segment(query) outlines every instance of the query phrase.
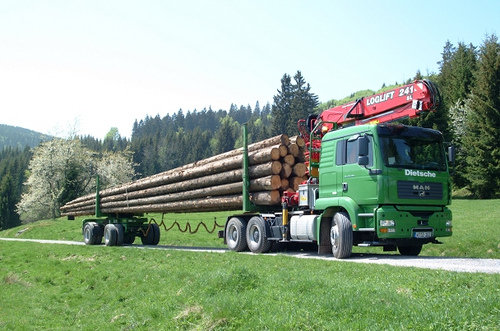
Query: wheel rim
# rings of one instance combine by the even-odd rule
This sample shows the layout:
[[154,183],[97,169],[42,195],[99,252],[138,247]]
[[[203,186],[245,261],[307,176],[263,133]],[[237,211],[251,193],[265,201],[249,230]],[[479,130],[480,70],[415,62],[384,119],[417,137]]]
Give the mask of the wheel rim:
[[330,236],[331,243],[334,248],[336,249],[338,248],[339,240],[339,233],[338,226],[336,223],[335,225],[331,227]]
[[254,224],[250,227],[249,233],[250,241],[255,244],[258,244],[260,240],[260,232],[258,227]]
[[228,238],[230,243],[234,244],[237,242],[238,238],[238,231],[235,225],[230,225],[228,231]]
[[91,232],[88,226],[86,227],[85,228],[84,235],[84,239],[87,243],[89,241],[91,236],[90,232]]
[[105,242],[108,243],[110,239],[110,231],[108,227],[107,229],[106,227],[104,236],[105,238]]

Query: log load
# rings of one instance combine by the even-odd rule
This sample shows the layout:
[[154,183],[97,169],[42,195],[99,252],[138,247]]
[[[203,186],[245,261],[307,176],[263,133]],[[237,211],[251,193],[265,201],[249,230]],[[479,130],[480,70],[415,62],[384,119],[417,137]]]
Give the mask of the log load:
[[[138,180],[99,191],[100,207],[103,213],[123,214],[157,212],[220,211],[242,208],[242,193],[243,188],[242,175],[243,149],[240,148]],[[248,149],[249,173],[250,178],[249,189],[250,201],[258,206],[279,206],[282,192],[297,190],[299,181],[307,179],[307,168],[300,160],[304,158],[304,142],[302,138],[280,135],[249,145]],[[63,215],[74,216],[94,214],[95,209],[95,194],[89,194],[69,202],[60,208]]]

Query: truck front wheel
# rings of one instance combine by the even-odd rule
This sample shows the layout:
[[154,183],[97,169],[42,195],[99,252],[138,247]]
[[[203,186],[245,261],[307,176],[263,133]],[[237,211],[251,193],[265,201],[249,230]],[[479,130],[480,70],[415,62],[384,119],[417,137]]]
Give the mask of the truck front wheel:
[[419,245],[407,246],[398,246],[398,249],[401,255],[408,256],[418,256],[420,253],[422,249],[422,245],[420,243]]
[[226,242],[229,249],[238,252],[243,251],[247,249],[246,232],[246,227],[247,225],[245,220],[241,218],[236,217],[232,217],[228,222],[226,227],[225,236]]
[[353,238],[352,227],[348,214],[344,212],[337,212],[334,216],[331,226],[330,233],[330,239],[332,247],[332,252],[334,257],[340,259],[347,258],[351,255],[352,249]]

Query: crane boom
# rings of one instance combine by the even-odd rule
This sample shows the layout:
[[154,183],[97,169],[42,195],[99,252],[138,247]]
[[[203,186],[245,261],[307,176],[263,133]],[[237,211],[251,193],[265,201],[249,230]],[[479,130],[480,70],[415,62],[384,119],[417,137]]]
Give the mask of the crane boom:
[[427,80],[417,80],[412,83],[387,91],[370,96],[361,98],[353,102],[338,106],[325,110],[317,116],[313,115],[306,120],[300,120],[298,124],[302,136],[308,143],[309,139],[309,134],[319,120],[323,122],[322,135],[333,129],[355,125],[389,122],[406,118],[413,118],[419,116],[422,112],[434,110],[439,105],[440,99],[439,91],[431,81]]
[[321,147],[321,138],[329,131],[351,126],[373,123],[381,123],[394,121],[409,118],[414,118],[418,116],[423,112],[435,110],[438,106],[440,102],[440,94],[435,84],[428,80],[417,80],[409,84],[376,94],[358,99],[356,101],[341,105],[325,110],[318,115],[311,115],[306,119],[298,120],[298,127],[300,134],[306,143],[307,151],[305,152],[306,164],[308,165],[310,177],[317,177],[317,167],[313,165],[319,163],[319,155]]

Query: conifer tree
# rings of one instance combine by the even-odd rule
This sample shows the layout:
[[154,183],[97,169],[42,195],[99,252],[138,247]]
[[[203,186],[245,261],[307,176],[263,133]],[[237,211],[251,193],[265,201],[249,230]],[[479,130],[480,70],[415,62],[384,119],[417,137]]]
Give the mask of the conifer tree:
[[471,191],[479,198],[491,198],[500,195],[500,150],[499,146],[500,136],[500,46],[496,34],[487,37],[480,49],[475,78],[475,83],[472,89],[471,106],[471,111],[467,119],[467,132],[464,138],[464,143],[467,148],[467,177]]
[[300,71],[297,71],[294,77],[295,83],[293,86],[293,96],[290,109],[290,114],[289,118],[287,122],[287,129],[286,133],[290,135],[295,135],[298,131],[297,126],[297,122],[301,119],[306,119],[309,115],[313,113],[314,108],[318,105],[318,97],[314,94],[310,92],[310,84],[306,83]]
[[273,135],[281,134],[286,132],[287,128],[287,118],[289,117],[291,104],[293,96],[293,87],[291,83],[291,78],[288,74],[284,74],[281,80],[281,90],[277,90],[278,94],[273,97],[274,101],[272,108],[272,115],[273,119],[272,130]]
[[292,84],[290,75],[285,74],[281,80],[281,90],[278,90],[278,94],[274,96],[274,103],[272,107],[273,125],[273,134],[280,134],[285,133],[289,135],[296,135],[298,131],[297,128],[297,121],[300,119],[305,119],[309,114],[313,113],[314,108],[318,105],[318,97],[314,94],[310,92],[310,86],[303,77],[299,70],[294,76],[295,84]]

